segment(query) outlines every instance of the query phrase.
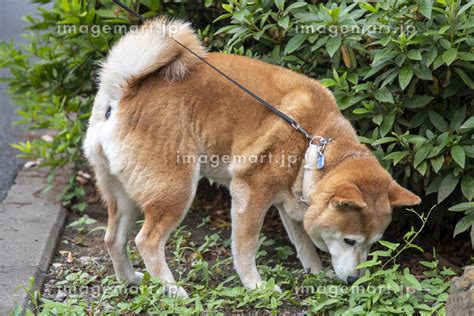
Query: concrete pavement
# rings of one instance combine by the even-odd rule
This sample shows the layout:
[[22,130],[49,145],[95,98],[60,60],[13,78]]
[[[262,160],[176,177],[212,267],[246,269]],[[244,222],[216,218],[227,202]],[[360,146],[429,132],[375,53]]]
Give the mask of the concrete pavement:
[[21,170],[18,175],[6,198],[0,206],[0,315],[7,315],[18,305],[24,308],[27,304],[27,294],[23,289],[16,290],[20,286],[26,286],[30,277],[35,277],[34,289],[39,289],[43,284],[45,276],[53,257],[66,217],[66,211],[57,203],[49,200],[41,193],[46,183],[46,172],[34,170]]
[[[20,160],[16,158],[17,151],[9,146],[18,140],[22,128],[18,126],[11,126],[12,122],[16,121],[19,117],[15,112],[15,107],[11,104],[10,99],[7,93],[7,88],[3,83],[0,86],[0,201],[3,200],[17,173],[21,164]],[[0,12],[0,40],[8,42],[13,39],[15,43],[19,42],[21,33],[26,24],[20,17],[34,12],[34,5],[26,0],[2,0]],[[0,69],[0,77],[4,77],[8,75],[8,71],[4,69]]]

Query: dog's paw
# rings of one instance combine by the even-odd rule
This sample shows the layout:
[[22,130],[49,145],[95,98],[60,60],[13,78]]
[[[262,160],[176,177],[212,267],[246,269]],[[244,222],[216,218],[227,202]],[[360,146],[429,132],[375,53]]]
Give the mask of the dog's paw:
[[181,287],[175,284],[169,283],[165,285],[165,293],[169,296],[182,298],[184,299],[189,298],[189,296],[185,290]]
[[131,285],[136,285],[140,284],[143,278],[144,274],[140,272],[134,272],[134,276],[129,280],[128,279],[128,284]]
[[121,276],[117,275],[117,279],[122,282],[125,282],[127,286],[132,286],[139,285],[141,282],[143,278],[143,273],[139,272],[133,272],[132,274],[124,276]]
[[312,266],[314,267],[306,268],[304,269],[304,273],[307,274],[319,274],[322,270],[322,268],[318,266]]

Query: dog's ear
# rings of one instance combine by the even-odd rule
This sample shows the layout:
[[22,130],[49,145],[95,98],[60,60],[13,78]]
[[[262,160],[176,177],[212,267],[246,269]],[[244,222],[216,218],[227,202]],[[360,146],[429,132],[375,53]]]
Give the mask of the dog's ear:
[[344,207],[348,207],[356,209],[361,209],[367,206],[367,205],[363,198],[363,194],[355,184],[351,183],[346,183],[338,188],[335,193],[330,200],[331,205],[337,208]]
[[417,205],[421,203],[421,199],[416,195],[406,189],[402,187],[394,180],[389,184],[388,194],[391,207],[408,206],[412,206]]

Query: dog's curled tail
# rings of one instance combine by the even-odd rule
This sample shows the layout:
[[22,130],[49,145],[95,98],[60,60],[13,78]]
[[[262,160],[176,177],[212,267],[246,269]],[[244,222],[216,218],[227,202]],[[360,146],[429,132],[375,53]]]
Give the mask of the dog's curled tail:
[[141,27],[134,31],[130,31],[117,42],[110,51],[108,56],[103,63],[99,74],[100,86],[110,99],[118,100],[133,90],[136,83],[151,73],[158,71],[168,81],[181,80],[200,60],[176,42],[176,40],[203,58],[207,53],[188,22],[176,20],[171,20],[165,17],[161,17],[144,23]]

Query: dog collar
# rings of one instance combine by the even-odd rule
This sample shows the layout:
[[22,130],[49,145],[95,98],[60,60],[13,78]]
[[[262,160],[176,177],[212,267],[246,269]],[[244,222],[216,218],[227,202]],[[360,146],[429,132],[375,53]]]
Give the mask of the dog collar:
[[325,138],[320,136],[316,136],[311,139],[305,154],[304,167],[302,190],[302,195],[299,200],[307,205],[308,205],[309,199],[309,194],[312,190],[314,185],[313,176],[314,170],[320,170],[324,168],[325,164],[325,147],[333,140],[330,138]]

